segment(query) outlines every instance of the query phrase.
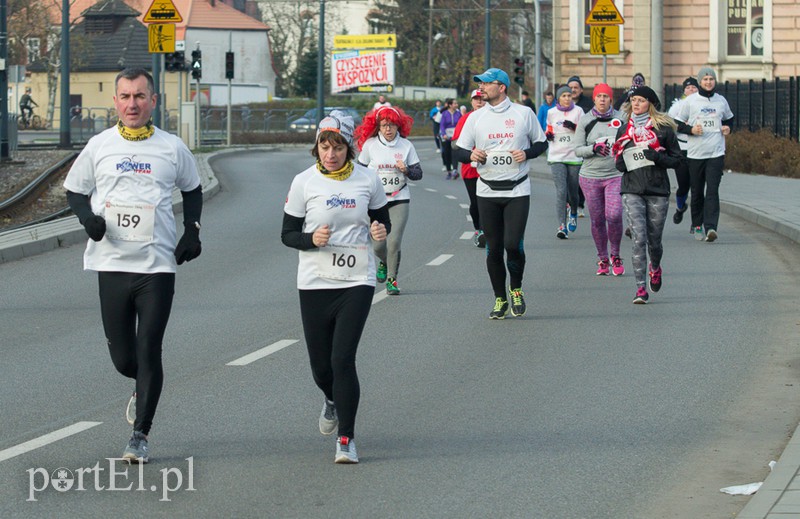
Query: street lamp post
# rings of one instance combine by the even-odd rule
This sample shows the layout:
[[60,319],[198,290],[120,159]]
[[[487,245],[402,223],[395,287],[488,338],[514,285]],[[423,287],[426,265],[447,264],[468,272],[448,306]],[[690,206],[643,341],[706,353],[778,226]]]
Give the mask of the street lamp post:
[[427,79],[426,86],[429,87],[431,86],[431,71],[433,36],[432,31],[433,9],[434,0],[429,0],[429,15],[428,48],[427,71]]

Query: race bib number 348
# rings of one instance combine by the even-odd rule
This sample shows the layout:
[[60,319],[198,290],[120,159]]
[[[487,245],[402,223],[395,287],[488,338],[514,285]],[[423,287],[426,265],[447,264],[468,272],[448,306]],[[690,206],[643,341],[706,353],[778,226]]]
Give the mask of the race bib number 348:
[[155,216],[155,206],[148,204],[130,204],[107,201],[105,209],[105,217],[107,228],[106,237],[119,240],[145,242],[152,241],[153,237]]

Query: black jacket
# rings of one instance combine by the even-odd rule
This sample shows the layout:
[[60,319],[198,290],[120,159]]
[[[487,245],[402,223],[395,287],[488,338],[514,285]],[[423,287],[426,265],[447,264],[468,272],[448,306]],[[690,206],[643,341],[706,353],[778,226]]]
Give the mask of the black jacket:
[[[676,169],[684,159],[679,146],[675,132],[668,126],[655,132],[659,142],[666,150],[661,152],[656,152],[651,160],[656,164],[628,172],[621,153],[616,159],[616,168],[623,173],[620,193],[653,196],[670,197],[670,184],[667,169]],[[628,125],[622,125],[618,131],[616,138],[619,139],[626,131]],[[629,140],[624,149],[635,145]]]

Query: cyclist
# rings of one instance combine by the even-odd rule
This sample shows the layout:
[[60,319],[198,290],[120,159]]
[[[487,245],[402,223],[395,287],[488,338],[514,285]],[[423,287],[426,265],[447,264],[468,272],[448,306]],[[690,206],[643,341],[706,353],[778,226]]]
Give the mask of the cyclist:
[[38,104],[32,99],[31,94],[32,91],[30,87],[26,87],[24,95],[20,98],[19,102],[20,112],[23,118],[25,126],[27,126],[31,123],[33,114],[33,106],[38,107]]

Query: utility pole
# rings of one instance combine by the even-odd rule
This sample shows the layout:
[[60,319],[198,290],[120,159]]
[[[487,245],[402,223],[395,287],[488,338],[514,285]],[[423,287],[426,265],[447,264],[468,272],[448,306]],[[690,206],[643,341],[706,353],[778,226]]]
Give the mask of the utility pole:
[[[228,84],[228,88],[227,117],[227,146],[230,147],[232,142],[231,133],[232,126],[231,122],[232,112],[231,104],[232,102],[232,78],[228,76],[227,80]],[[232,32],[229,31],[229,47],[228,52],[232,52]],[[227,67],[226,70],[226,77],[227,75]]]
[[429,5],[428,48],[427,71],[427,79],[426,86],[429,87],[431,86],[431,74],[432,50],[433,42],[432,37],[433,33],[432,32],[433,10],[434,0],[429,0]]
[[316,120],[317,128],[324,115],[324,64],[325,52],[324,29],[325,7],[325,0],[320,0],[319,23],[317,77],[317,97]]
[[[0,160],[4,161],[10,159],[10,153],[8,135],[8,102],[7,98],[8,86],[8,67],[6,64],[0,72]],[[7,39],[8,35],[7,30],[7,0],[0,0],[0,59],[7,63]]]
[[60,56],[61,64],[61,82],[60,141],[59,148],[71,149],[69,98],[70,100],[70,60],[69,17],[69,0],[62,0],[61,48]]
[[490,0],[485,0],[485,69],[489,69],[491,66],[491,21]]

